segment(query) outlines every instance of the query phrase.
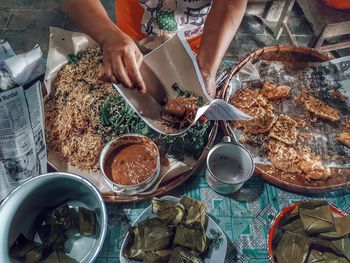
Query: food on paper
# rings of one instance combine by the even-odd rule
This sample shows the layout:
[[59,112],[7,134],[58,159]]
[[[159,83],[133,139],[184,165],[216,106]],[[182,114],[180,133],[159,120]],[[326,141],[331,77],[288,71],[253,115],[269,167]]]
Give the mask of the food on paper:
[[[43,262],[52,263],[50,262],[75,263],[77,261],[65,254],[65,245],[69,240],[68,231],[73,231],[78,228],[81,236],[92,236],[96,234],[97,225],[95,212],[83,207],[70,207],[65,203],[57,207],[43,213],[44,222],[37,227],[36,231],[40,241],[36,242],[28,239],[21,233],[10,249],[10,255],[13,257],[18,259],[22,262],[34,263],[37,262]],[[79,238],[79,235],[74,235],[74,239]]]
[[308,151],[310,150],[301,150],[300,153],[300,160],[299,164],[300,168],[306,176],[305,175],[306,179],[311,180],[325,180],[331,177],[332,175],[330,168],[326,167],[314,156]]
[[[69,63],[65,65],[59,70],[56,78],[53,83],[53,90],[45,104],[45,119],[47,143],[50,150],[57,152],[73,165],[84,171],[97,171],[99,154],[106,143],[116,136],[127,133],[138,133],[149,137],[159,146],[162,156],[169,156],[181,161],[185,160],[185,155],[195,159],[199,157],[207,142],[211,123],[198,123],[194,125],[183,134],[176,136],[165,136],[152,131],[117,92],[110,83],[106,83],[99,80],[99,75],[102,64],[102,50],[94,48],[86,50],[77,54],[69,56]],[[184,92],[184,97],[189,95]]]
[[268,157],[270,160],[272,164],[272,166],[276,168],[285,172],[292,173],[301,173],[302,171],[299,166],[299,161],[300,161],[298,152],[291,146],[285,144],[285,143],[275,140],[270,140],[267,146],[266,147],[268,150]]
[[47,143],[50,150],[57,151],[61,153],[71,164],[75,165],[84,170],[96,170],[99,154],[103,147],[103,138],[98,133],[96,129],[100,124],[100,108],[103,102],[108,96],[112,96],[117,93],[110,83],[106,83],[99,80],[99,70],[102,65],[102,53],[100,49],[89,49],[71,58],[71,62],[63,66],[59,71],[56,78],[53,83],[53,91],[45,105],[45,119]]
[[331,177],[332,175],[330,168],[326,167],[314,156],[310,153],[309,149],[292,146],[276,140],[271,140],[267,143],[266,148],[268,152],[268,157],[271,162],[273,167],[288,173],[294,173],[303,174],[307,180],[325,180]]
[[246,133],[256,134],[265,133],[269,131],[275,122],[277,118],[270,109],[265,109],[261,107],[253,107],[253,108],[245,110],[245,114],[246,113],[254,118],[253,119],[248,121],[235,121],[236,127],[243,127]]
[[165,103],[163,111],[161,112],[160,121],[169,127],[177,129],[181,129],[189,127],[193,122],[195,118],[197,111],[199,107],[203,106],[203,98],[194,96],[191,92],[184,90],[180,89],[176,83],[172,87],[177,93],[177,97],[170,99]]
[[[286,114],[277,115],[275,111],[281,111],[278,105],[278,101],[289,96],[290,91],[290,87],[286,86],[280,86],[267,82],[263,82],[261,90],[250,88],[242,88],[235,93],[230,99],[231,103],[254,118],[249,121],[233,121],[232,123],[236,128],[244,130],[243,136],[246,142],[252,144],[263,145],[263,149],[274,168],[286,173],[302,175],[307,181],[320,180],[326,180],[332,177],[331,169],[322,164],[318,156],[314,155],[308,147],[301,147],[303,140],[307,139],[307,134],[303,134],[299,136],[299,130],[304,128],[309,130],[313,127],[307,125],[307,115],[301,115],[295,120],[290,116]],[[304,105],[305,109],[322,118],[334,121],[339,120],[340,116],[338,111],[320,100],[312,97],[308,91],[304,90],[299,96],[292,97],[294,102]],[[349,131],[337,135],[337,139],[346,145],[350,137]],[[347,125],[346,121],[343,122],[346,129]]]
[[240,88],[236,93],[231,99],[231,104],[232,104],[241,110],[248,109],[254,107],[271,108],[272,106],[273,105],[269,104],[266,98],[262,96],[258,90],[250,88]]
[[298,132],[297,127],[297,123],[293,119],[288,116],[284,115],[280,115],[277,119],[270,131],[269,136],[270,137],[278,140],[290,145],[295,144],[297,140]]
[[333,212],[326,200],[319,200],[302,202],[286,212],[281,219],[277,221],[272,238],[272,244],[273,259],[275,263],[302,262],[349,262],[350,258],[350,253],[349,249],[350,241],[350,231],[349,216],[343,216],[338,212]]
[[180,203],[172,201],[164,200],[154,197],[152,200],[152,212],[160,219],[167,224],[171,225],[175,225],[182,221],[183,218],[185,214],[185,207]]
[[340,120],[340,114],[338,110],[328,105],[324,102],[311,96],[307,96],[309,97],[305,99],[304,104],[306,110],[310,112],[323,119],[324,119],[335,122]]
[[[119,185],[123,185],[127,186],[140,184],[148,180],[153,174],[157,166],[158,154],[158,149],[151,141],[141,140],[133,142],[132,141],[128,142],[126,136],[126,143],[121,145],[114,150],[108,157],[106,161],[104,166],[104,170],[108,178],[109,178],[115,183]],[[125,138],[121,138],[122,141]]]
[[286,86],[277,86],[272,84],[268,82],[264,82],[263,85],[261,92],[262,95],[269,100],[280,100],[289,96],[290,87]]
[[350,148],[350,131],[347,131],[343,132],[337,135],[336,138],[337,140],[349,148]]
[[203,203],[188,197],[182,197],[180,202],[176,202],[154,198],[152,201],[152,209],[156,217],[143,220],[136,226],[129,228],[130,237],[123,252],[124,257],[145,262],[203,262],[202,259],[209,247],[209,240],[205,233],[204,224],[205,226],[205,207]]

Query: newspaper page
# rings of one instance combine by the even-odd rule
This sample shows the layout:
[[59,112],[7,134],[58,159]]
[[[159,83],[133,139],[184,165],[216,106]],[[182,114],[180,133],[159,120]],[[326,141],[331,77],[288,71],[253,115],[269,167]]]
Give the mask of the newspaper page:
[[1,156],[0,165],[0,198],[2,199],[12,190],[21,183],[32,176],[38,174],[37,158],[35,150],[35,145],[33,133],[31,128],[30,119],[23,88],[21,87],[17,87],[5,92],[0,93],[0,158]]
[[32,51],[16,56],[8,42],[0,43],[0,201],[6,197],[12,190],[26,180],[34,176],[47,172],[47,167],[46,163],[47,159],[46,146],[44,134],[43,101],[40,81],[35,82],[35,79],[44,73],[45,67],[41,51],[39,47],[35,47]]

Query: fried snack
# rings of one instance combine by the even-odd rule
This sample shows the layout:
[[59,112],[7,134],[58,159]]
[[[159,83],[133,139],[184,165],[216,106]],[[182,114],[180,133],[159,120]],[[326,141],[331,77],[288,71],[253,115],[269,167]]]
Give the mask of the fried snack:
[[277,119],[270,131],[269,136],[269,137],[273,138],[290,145],[294,144],[297,140],[298,131],[297,128],[297,122],[292,119],[288,116],[284,115],[280,115]]
[[250,109],[254,107],[259,107],[272,109],[273,108],[271,104],[269,104],[267,100],[260,94],[258,90],[247,88],[243,88],[239,90],[232,96],[231,100],[231,104],[240,109],[244,111],[245,110]]
[[289,96],[290,87],[286,86],[277,86],[272,84],[268,82],[264,82],[263,85],[263,89],[261,90],[261,94],[266,98],[269,100],[280,100]]
[[280,170],[290,173],[300,173],[302,172],[300,168],[299,167],[299,156],[297,151],[291,146],[285,144],[285,143],[273,139],[268,142],[267,146],[266,147],[268,151],[268,157],[271,162],[273,167]]
[[334,122],[340,120],[340,116],[339,111],[335,109],[328,105],[324,102],[311,96],[307,96],[309,97],[304,101],[304,105],[307,111],[311,112],[312,113],[321,118],[329,120]]
[[350,131],[347,131],[343,132],[337,135],[336,138],[337,140],[349,148],[350,148]]
[[258,134],[268,132],[271,128],[275,122],[277,118],[273,112],[269,109],[265,109],[261,107],[254,107],[243,111],[254,118],[253,119],[248,121],[235,121],[235,127],[240,128],[244,128],[245,132],[253,134]]
[[314,155],[313,157],[307,149],[306,151],[302,151],[299,153],[300,159],[299,166],[300,168],[305,174],[306,179],[310,181],[313,180],[325,180],[331,177],[332,175],[330,168],[323,166],[320,160],[318,160]]
[[164,111],[162,112],[160,117],[161,121],[170,127],[175,128],[179,128],[179,129],[190,126],[194,120],[198,108],[197,99],[196,97],[187,98],[181,97],[177,97],[168,101],[167,101],[164,107]]
[[343,126],[347,129],[346,130],[350,131],[350,120],[345,120],[343,124],[345,125]]

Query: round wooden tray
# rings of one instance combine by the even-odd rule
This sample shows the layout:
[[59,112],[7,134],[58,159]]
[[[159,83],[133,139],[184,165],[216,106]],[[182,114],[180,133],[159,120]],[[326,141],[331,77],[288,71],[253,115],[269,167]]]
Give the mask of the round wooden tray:
[[[308,181],[301,175],[282,173],[280,171],[271,169],[271,165],[256,164],[256,172],[261,175],[263,179],[279,187],[290,191],[307,194],[328,192],[334,190],[350,186],[350,169],[345,169],[331,168],[333,175],[328,181]],[[222,98],[224,98],[230,82],[233,76],[238,73],[243,66],[248,62],[255,63],[261,60],[274,61],[297,62],[321,62],[331,60],[331,57],[314,49],[290,45],[283,46],[271,46],[259,49],[241,59],[239,63],[232,68],[223,86],[222,93]],[[225,121],[221,126],[223,127],[225,133],[228,134]]]
[[[194,172],[198,170],[205,159],[210,149],[213,145],[217,133],[218,127],[218,122],[214,122],[214,123],[209,133],[207,145],[206,145],[197,161],[193,166],[192,169],[184,173],[180,174],[173,179],[171,179],[165,182],[160,184],[156,191],[151,194],[147,195],[134,195],[130,196],[122,195],[118,195],[111,191],[102,191],[99,189],[103,198],[105,202],[114,203],[123,203],[143,200],[148,199],[154,196],[162,195],[179,186],[185,182]],[[59,168],[48,161],[49,170],[58,171],[63,171],[67,172],[63,166],[63,168]],[[84,172],[79,172],[78,170],[72,173],[79,174],[84,177]],[[98,185],[94,185],[98,188]]]

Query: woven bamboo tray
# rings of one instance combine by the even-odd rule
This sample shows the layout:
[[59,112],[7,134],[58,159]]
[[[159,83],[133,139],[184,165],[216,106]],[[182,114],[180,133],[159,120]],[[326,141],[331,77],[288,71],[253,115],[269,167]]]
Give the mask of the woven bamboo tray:
[[[303,175],[289,176],[284,173],[282,174],[280,171],[271,169],[271,165],[257,164],[256,167],[256,173],[260,174],[264,180],[279,187],[290,191],[307,194],[328,192],[334,190],[347,187],[350,185],[350,169],[342,169],[336,168],[332,169],[333,177],[326,181],[314,181],[310,182],[306,180]],[[221,98],[224,98],[229,86],[229,83],[233,76],[238,73],[243,66],[248,62],[255,63],[261,60],[273,61],[298,62],[325,62],[333,58],[314,49],[290,45],[286,45],[284,46],[271,46],[259,49],[241,59],[239,63],[232,68],[223,86]],[[225,122],[221,125],[227,135],[226,124]]]

